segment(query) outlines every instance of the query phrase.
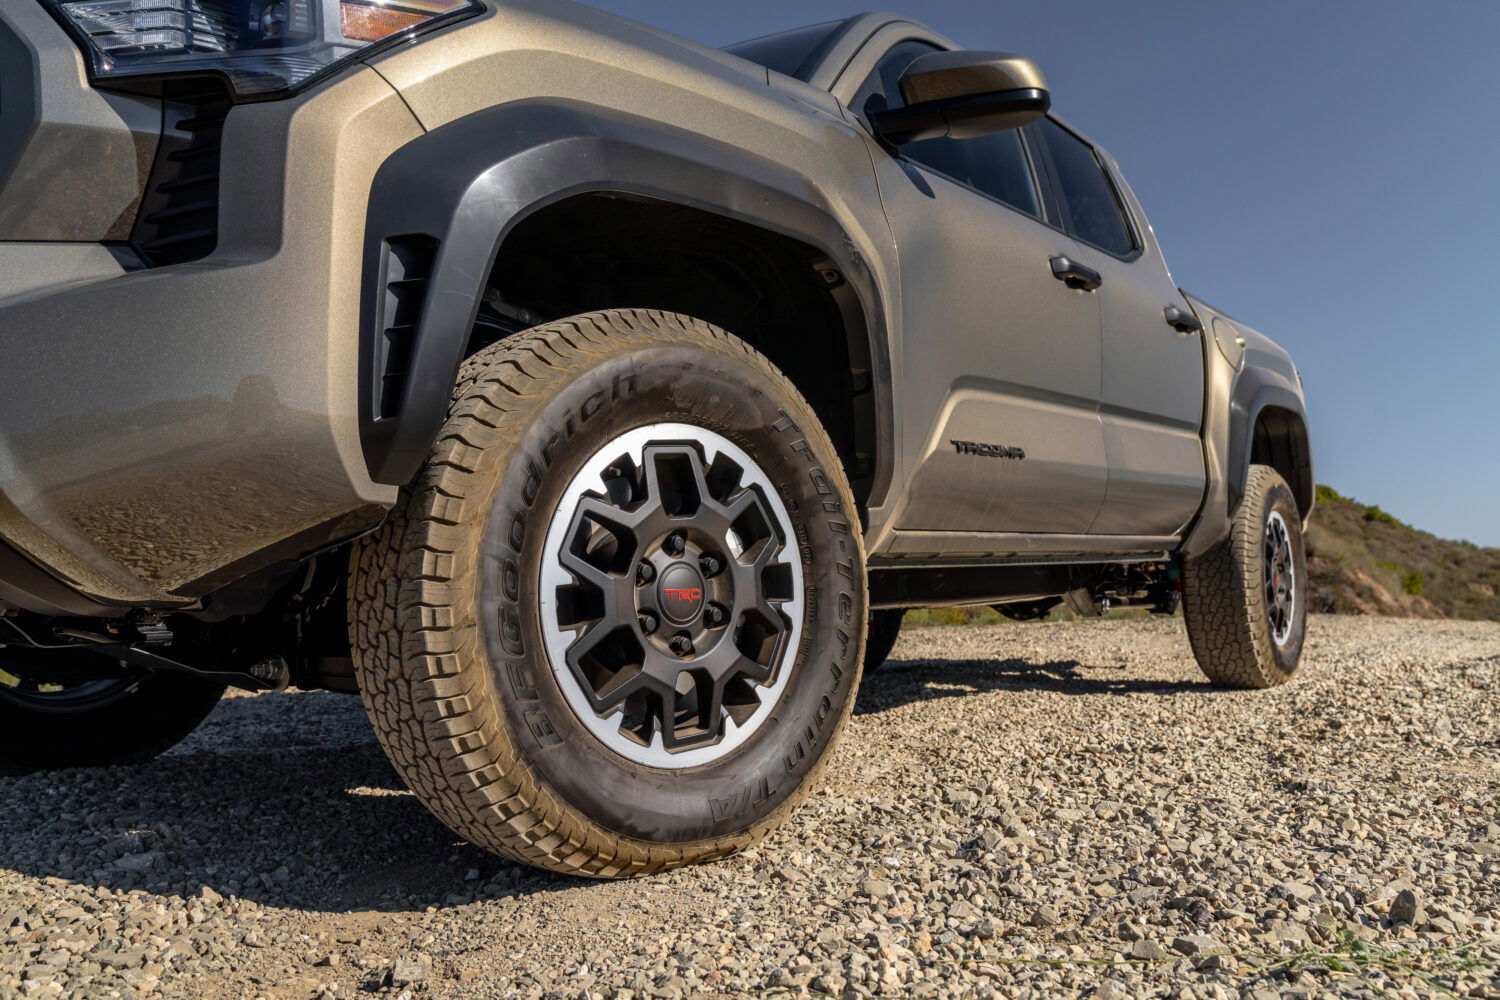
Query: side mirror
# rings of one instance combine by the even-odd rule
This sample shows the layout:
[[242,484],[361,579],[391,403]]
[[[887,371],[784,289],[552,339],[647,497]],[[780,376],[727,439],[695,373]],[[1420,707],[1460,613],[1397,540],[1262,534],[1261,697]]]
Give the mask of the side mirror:
[[937,137],[972,138],[1023,126],[1044,116],[1050,107],[1050,91],[1040,69],[1028,59],[1011,53],[963,51],[932,52],[913,61],[898,82],[907,106],[872,114],[873,128],[882,139],[896,145]]

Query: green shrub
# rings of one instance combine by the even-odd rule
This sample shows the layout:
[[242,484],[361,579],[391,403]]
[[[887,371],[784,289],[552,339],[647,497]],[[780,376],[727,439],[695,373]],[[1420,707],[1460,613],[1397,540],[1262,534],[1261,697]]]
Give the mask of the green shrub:
[[1372,505],[1365,510],[1364,515],[1364,520],[1368,522],[1376,522],[1398,527],[1403,526],[1401,522],[1393,516],[1377,507]]
[[984,606],[935,608],[915,609],[908,611],[903,619],[903,626],[959,626],[977,624],[994,624],[1003,621],[1002,617],[990,607]]
[[1412,570],[1402,575],[1402,588],[1407,595],[1418,596],[1423,595],[1425,587],[1425,580],[1423,572]]
[[1344,497],[1331,487],[1324,485],[1316,485],[1316,502],[1321,504],[1336,501],[1344,501],[1348,499]]

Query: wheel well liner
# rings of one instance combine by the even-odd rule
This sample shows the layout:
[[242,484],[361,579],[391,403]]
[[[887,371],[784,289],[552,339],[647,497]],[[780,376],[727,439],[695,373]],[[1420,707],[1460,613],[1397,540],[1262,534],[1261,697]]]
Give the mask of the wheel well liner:
[[865,368],[873,388],[874,460],[867,492],[876,503],[891,480],[890,366],[884,312],[876,282],[856,244],[809,181],[790,168],[662,124],[572,102],[530,101],[478,111],[415,139],[386,160],[373,182],[367,219],[360,323],[359,424],[365,459],[375,482],[402,485],[418,471],[445,416],[455,377],[503,244],[529,216],[580,195],[604,193],[669,203],[720,216],[816,250],[851,288],[858,308],[844,318],[851,366]]
[[1315,496],[1313,462],[1304,408],[1300,394],[1279,374],[1266,369],[1247,368],[1236,381],[1231,402],[1230,446],[1228,451],[1231,512],[1237,507],[1244,494],[1249,468],[1253,464],[1264,464],[1276,468],[1291,488],[1304,521],[1311,514]]

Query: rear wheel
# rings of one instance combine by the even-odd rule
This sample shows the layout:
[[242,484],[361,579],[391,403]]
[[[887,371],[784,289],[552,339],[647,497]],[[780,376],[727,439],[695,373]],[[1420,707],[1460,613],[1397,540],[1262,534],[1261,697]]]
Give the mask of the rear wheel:
[[900,609],[887,609],[870,612],[863,668],[866,673],[879,668],[888,658],[898,638],[905,611]]
[[1209,680],[1228,687],[1266,688],[1289,682],[1300,661],[1306,625],[1306,569],[1300,517],[1294,496],[1281,475],[1269,466],[1255,465],[1251,467],[1243,500],[1235,513],[1229,537],[1198,559],[1188,561],[1184,567],[1183,611],[1189,638],[1198,664]]
[[226,687],[183,674],[158,673],[126,667],[91,653],[55,650],[35,651],[9,647],[0,653],[0,760],[9,765],[31,768],[54,768],[135,763],[147,760],[179,742],[201,723],[220,699]]
[[354,555],[351,600],[356,669],[371,718],[392,761],[422,801],[460,836],[502,855],[559,872],[606,877],[639,874],[730,854],[751,844],[787,816],[815,778],[852,704],[863,649],[866,596],[859,522],[836,455],[806,403],[770,363],[730,335],[693,319],[655,312],[617,311],[568,319],[495,344],[464,364],[447,423],[423,472],[380,534],[362,542]]

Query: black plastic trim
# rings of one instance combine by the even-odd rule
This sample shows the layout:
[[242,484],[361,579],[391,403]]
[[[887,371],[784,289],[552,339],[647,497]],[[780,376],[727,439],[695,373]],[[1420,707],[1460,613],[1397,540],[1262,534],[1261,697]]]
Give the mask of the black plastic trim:
[[1165,322],[1171,327],[1181,333],[1195,333],[1203,330],[1203,322],[1191,311],[1191,307],[1186,309],[1175,304],[1170,304],[1164,307],[1163,314]]
[[[1228,453],[1226,457],[1231,511],[1235,509],[1244,495],[1255,440],[1254,429],[1263,411],[1270,407],[1286,410],[1300,421],[1305,436],[1308,423],[1303,401],[1286,380],[1276,372],[1256,367],[1248,367],[1240,373],[1231,391]],[[1306,484],[1288,483],[1300,500],[1305,491],[1310,509],[1313,478],[1311,447],[1308,440]]]
[[[386,160],[372,184],[367,221],[360,331],[360,434],[370,474],[376,482],[403,486],[416,475],[442,423],[488,277],[503,239],[526,215],[573,195],[606,191],[657,199],[720,214],[805,242],[831,259],[859,295],[869,339],[854,356],[869,352],[876,391],[878,461],[870,502],[878,505],[890,480],[893,433],[889,394],[891,372],[884,311],[869,267],[809,181],[793,169],[670,126],[574,102],[541,100],[493,107],[451,122],[407,144]],[[426,290],[398,401],[381,396],[378,343],[387,324],[384,273],[387,239],[415,235],[434,239],[439,247]]]
[[1086,291],[1094,291],[1102,286],[1103,279],[1099,272],[1064,255],[1057,255],[1050,258],[1050,267],[1054,278],[1064,282],[1071,288]]
[[84,595],[37,565],[4,542],[0,542],[0,610],[6,606],[39,614],[76,616],[109,617],[122,613],[125,609],[105,606]]
[[39,86],[34,54],[27,42],[4,22],[0,20],[0,98],[4,103],[4,111],[0,115],[0,189],[4,188],[28,146],[28,141],[40,116]]
[[886,568],[871,566],[869,576],[869,603],[872,608],[941,607],[993,603],[1007,600],[1045,598],[1061,595],[1072,589],[1077,565],[1060,563],[1053,565],[1001,565],[931,568]]
[[162,134],[129,241],[136,254],[150,268],[202,259],[217,249],[220,193],[220,155],[224,126],[233,103],[229,94],[213,81],[201,80],[189,83],[174,83],[164,88]]
[[961,127],[973,120],[995,114],[1037,111],[1044,113],[1050,108],[1050,94],[1046,91],[1032,88],[973,95],[955,99],[924,102],[872,113],[870,117],[875,134],[885,142],[896,147],[925,139],[948,137],[954,127]]

